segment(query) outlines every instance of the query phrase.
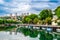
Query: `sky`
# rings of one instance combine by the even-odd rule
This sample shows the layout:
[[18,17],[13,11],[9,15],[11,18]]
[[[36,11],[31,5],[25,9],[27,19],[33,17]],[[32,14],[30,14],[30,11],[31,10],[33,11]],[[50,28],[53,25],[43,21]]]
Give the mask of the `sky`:
[[12,14],[17,13],[22,14],[24,12],[34,13],[38,14],[41,10],[45,9],[49,8],[47,9],[52,9],[53,10],[58,6],[60,6],[60,0],[0,0],[0,16],[9,15],[11,12]]

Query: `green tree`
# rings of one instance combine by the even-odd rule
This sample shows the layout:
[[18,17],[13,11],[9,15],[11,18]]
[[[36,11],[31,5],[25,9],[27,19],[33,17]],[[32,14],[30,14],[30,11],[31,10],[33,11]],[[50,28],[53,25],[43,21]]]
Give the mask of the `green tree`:
[[41,11],[39,15],[41,20],[45,20],[47,17],[51,17],[51,19],[53,15],[51,10],[49,9],[45,9]]
[[31,23],[32,19],[28,16],[25,16],[22,21],[24,23]]
[[39,21],[38,17],[37,19],[36,17],[33,21],[34,24],[37,24]]
[[33,38],[36,38],[37,37],[39,32],[36,30],[32,30],[31,29],[30,34],[29,36]]
[[33,20],[36,18],[37,18],[39,17],[35,14],[32,14],[28,16]]
[[23,23],[26,23],[26,17],[28,16],[25,16],[22,20]]
[[53,40],[53,35],[49,33],[44,32],[46,31],[41,31],[40,34],[40,38],[38,39],[43,40]]
[[47,24],[51,24],[52,20],[51,21],[51,17],[47,17],[45,20],[46,25]]
[[60,18],[60,6],[58,6],[54,11],[58,18]]
[[8,20],[7,19],[6,23],[16,23],[16,21],[12,19]]
[[38,16],[36,14],[32,14],[28,16],[25,16],[22,21],[24,23],[36,23],[38,19]]
[[45,39],[48,40],[53,40],[53,35],[49,33],[45,33]]
[[28,16],[26,19],[26,21],[28,24],[32,22],[32,18],[31,20]]
[[0,24],[3,24],[3,20],[0,20]]

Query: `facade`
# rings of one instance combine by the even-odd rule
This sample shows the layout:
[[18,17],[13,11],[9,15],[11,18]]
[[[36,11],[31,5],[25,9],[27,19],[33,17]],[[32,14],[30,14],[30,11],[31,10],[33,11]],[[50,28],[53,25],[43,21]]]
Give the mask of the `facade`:
[[57,22],[58,17],[56,16],[54,12],[53,13],[52,25],[58,25]]
[[10,14],[11,19],[17,20],[17,12],[13,17],[13,14]]
[[[17,13],[16,12],[14,16],[12,15],[14,14],[10,14],[11,19],[18,20],[17,16],[18,17]],[[30,15],[30,13],[21,13],[20,17],[21,16],[23,18],[28,15]]]

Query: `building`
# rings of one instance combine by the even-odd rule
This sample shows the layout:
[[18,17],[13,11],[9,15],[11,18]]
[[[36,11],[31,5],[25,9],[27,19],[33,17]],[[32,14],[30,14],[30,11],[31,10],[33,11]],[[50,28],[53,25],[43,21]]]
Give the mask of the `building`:
[[56,16],[54,12],[53,13],[52,25],[58,25],[57,22],[58,17]]
[[17,14],[16,12],[14,16],[12,13],[10,15],[11,19],[17,20]]

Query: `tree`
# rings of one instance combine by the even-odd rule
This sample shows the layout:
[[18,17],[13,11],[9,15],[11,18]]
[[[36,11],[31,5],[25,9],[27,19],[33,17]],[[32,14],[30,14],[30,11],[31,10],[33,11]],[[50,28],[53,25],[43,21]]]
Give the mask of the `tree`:
[[30,16],[25,16],[22,21],[24,23],[31,23],[32,19],[30,18],[28,17]]
[[51,17],[51,19],[53,15],[51,10],[49,9],[45,9],[41,11],[39,15],[41,20],[45,20],[47,17]]
[[53,40],[53,35],[49,33],[45,33],[45,40]]
[[54,11],[58,18],[60,18],[60,6],[58,6]]
[[53,35],[47,32],[47,34],[44,30],[40,32],[40,38],[38,39],[43,40],[53,40]]
[[16,20],[10,19],[11,20],[6,20],[6,23],[16,23]]
[[36,18],[38,18],[38,16],[36,14],[32,14],[28,16],[32,19],[32,20]]
[[[36,14],[32,14],[28,16],[26,16],[24,17],[22,22],[25,23],[36,23],[38,19],[38,16]],[[35,20],[35,18],[36,18],[36,19]]]
[[38,17],[37,19],[36,17],[33,21],[34,24],[37,24],[39,21]]
[[3,19],[0,19],[0,24],[3,24]]
[[28,24],[31,23],[32,20],[28,17],[27,16],[26,21]]
[[51,17],[47,17],[45,20],[46,25],[47,24],[51,24],[52,20],[51,21]]

